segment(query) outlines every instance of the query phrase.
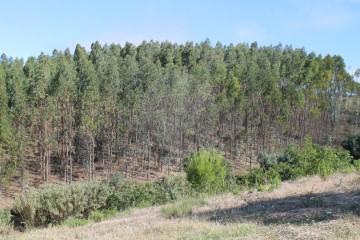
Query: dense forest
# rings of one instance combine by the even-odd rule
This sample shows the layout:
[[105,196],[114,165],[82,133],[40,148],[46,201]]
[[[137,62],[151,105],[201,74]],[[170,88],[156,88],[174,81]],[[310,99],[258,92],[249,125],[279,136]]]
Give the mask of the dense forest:
[[78,44],[73,54],[67,49],[63,51],[54,50],[51,56],[43,54],[23,60],[10,58],[3,54],[0,61],[0,177],[3,184],[13,176],[24,177],[29,168],[38,169],[44,182],[51,182],[51,176],[56,173],[66,184],[75,181],[74,166],[81,167],[87,180],[95,179],[100,170],[109,174],[120,164],[124,173],[133,165],[149,180],[151,171],[182,171],[184,158],[193,152],[202,148],[216,148],[240,170],[252,168],[260,152],[275,153],[281,151],[290,144],[301,144],[305,136],[310,136],[316,143],[335,145],[340,135],[339,122],[347,122],[351,133],[357,131],[359,110],[357,98],[360,89],[359,85],[348,72],[341,56],[322,55],[289,46],[259,46],[255,43],[223,46],[220,42],[213,46],[208,40],[196,44],[191,42],[181,45],[168,42],[144,42],[137,46],[127,42],[124,46],[114,44],[101,46],[98,42],[91,45],[90,52]]

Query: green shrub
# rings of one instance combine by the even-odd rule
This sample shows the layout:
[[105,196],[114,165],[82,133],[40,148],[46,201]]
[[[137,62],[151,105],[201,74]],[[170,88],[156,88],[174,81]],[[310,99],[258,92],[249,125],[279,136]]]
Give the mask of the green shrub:
[[283,155],[279,157],[278,161],[279,163],[273,167],[279,172],[282,180],[294,179],[302,176],[313,175],[317,174],[323,178],[327,178],[331,174],[336,171],[348,171],[351,167],[352,158],[348,151],[313,144],[310,138],[306,138],[304,142],[304,147],[299,147],[291,146],[286,149]]
[[281,181],[281,177],[279,172],[275,169],[271,168],[267,170],[260,168],[255,168],[250,171],[247,175],[237,176],[237,180],[238,184],[250,189],[256,189],[260,191],[266,190],[266,189],[270,190],[280,185]]
[[260,164],[261,168],[268,169],[271,167],[275,166],[278,162],[278,161],[281,156],[282,155],[276,154],[270,154],[265,152],[261,152],[259,155],[257,160]]
[[162,208],[161,211],[163,215],[167,218],[175,218],[184,217],[191,214],[193,210],[194,207],[201,206],[205,205],[207,203],[205,199],[201,197],[196,197],[198,198],[188,198],[183,200],[176,203],[171,204]]
[[356,170],[356,171],[360,171],[360,159],[354,160],[354,163],[353,164]]
[[232,173],[230,164],[215,150],[208,151],[206,150],[202,150],[195,153],[190,157],[186,161],[186,170],[187,180],[191,183],[193,188],[199,191],[213,191],[215,192],[224,188]]
[[31,227],[46,226],[50,224],[57,224],[61,223],[70,216],[77,218],[86,218],[93,212],[106,206],[106,201],[110,192],[108,185],[100,182],[90,182],[86,183],[78,183],[66,186],[55,185],[47,187],[43,189],[32,189],[28,191],[22,196],[15,201],[13,209],[15,213],[21,217],[21,221],[25,223],[26,227]]
[[62,225],[70,227],[84,226],[85,225],[91,223],[91,220],[87,219],[78,218],[70,217],[64,221]]
[[12,231],[13,227],[12,218],[10,211],[11,210],[5,209],[0,209],[0,236],[3,236],[8,234]]
[[89,220],[91,220],[95,222],[99,222],[104,220],[105,219],[115,216],[118,212],[116,208],[111,208],[113,209],[108,209],[98,210],[90,213]]
[[121,183],[123,184],[118,184],[108,196],[106,202],[106,208],[115,208],[119,210],[123,210],[132,207],[144,207],[156,205],[165,203],[171,200],[170,197],[164,188],[162,183],[152,183],[140,184],[133,182],[129,181],[125,181]]
[[170,200],[174,200],[182,198],[191,194],[191,185],[184,175],[172,176],[171,175],[163,178],[161,184],[168,197]]
[[359,159],[360,157],[360,135],[353,135],[355,136],[351,136],[347,139],[342,142],[342,145],[344,149],[349,151],[351,155],[354,159]]

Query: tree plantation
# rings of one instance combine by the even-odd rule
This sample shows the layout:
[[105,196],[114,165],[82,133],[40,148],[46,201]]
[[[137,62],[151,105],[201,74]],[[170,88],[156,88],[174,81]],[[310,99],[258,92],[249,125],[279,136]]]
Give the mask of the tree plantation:
[[113,171],[121,171],[125,176],[151,180],[153,172],[182,171],[185,158],[197,150],[215,148],[230,161],[237,171],[253,169],[260,153],[276,154],[291,144],[302,144],[305,136],[311,137],[314,142],[326,145],[338,144],[349,134],[359,131],[359,110],[358,95],[360,86],[346,70],[344,61],[341,56],[322,56],[315,53],[282,45],[260,47],[255,43],[224,46],[220,42],[214,46],[207,40],[199,44],[189,43],[181,45],[168,42],[144,42],[137,46],[127,43],[123,46],[113,44],[101,46],[98,42],[92,44],[90,52],[78,44],[73,54],[67,49],[63,51],[54,50],[52,56],[41,54],[37,57],[29,57],[26,61],[10,58],[3,54],[0,61],[0,166],[1,184],[6,184],[14,176],[25,179],[28,169],[36,169],[44,182],[51,182],[53,175],[67,183],[80,179],[79,171],[83,179],[92,180],[101,175],[109,176]]

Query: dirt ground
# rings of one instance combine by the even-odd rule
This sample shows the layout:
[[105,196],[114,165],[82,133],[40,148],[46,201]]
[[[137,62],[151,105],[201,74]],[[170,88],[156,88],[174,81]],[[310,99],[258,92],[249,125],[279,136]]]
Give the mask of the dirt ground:
[[205,206],[195,208],[189,217],[174,219],[167,219],[161,215],[161,206],[143,209],[135,209],[103,222],[72,228],[62,226],[22,233],[13,233],[8,239],[138,239],[271,239],[360,239],[360,176],[357,172],[349,174],[335,174],[325,181],[316,176],[282,183],[280,187],[269,192],[244,192],[238,195],[228,194],[210,197]]

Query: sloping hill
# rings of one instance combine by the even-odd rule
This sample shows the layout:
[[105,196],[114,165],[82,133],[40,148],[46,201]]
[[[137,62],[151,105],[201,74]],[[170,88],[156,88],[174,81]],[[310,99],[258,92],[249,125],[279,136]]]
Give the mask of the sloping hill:
[[161,206],[143,209],[137,209],[102,222],[74,228],[62,227],[57,227],[23,233],[15,233],[9,238],[22,239],[152,239],[360,239],[360,176],[357,172],[349,174],[335,174],[325,181],[316,176],[282,183],[280,187],[270,192],[245,192],[240,195],[227,194],[209,198],[205,206],[195,208],[189,217],[178,219],[167,219],[161,215]]

